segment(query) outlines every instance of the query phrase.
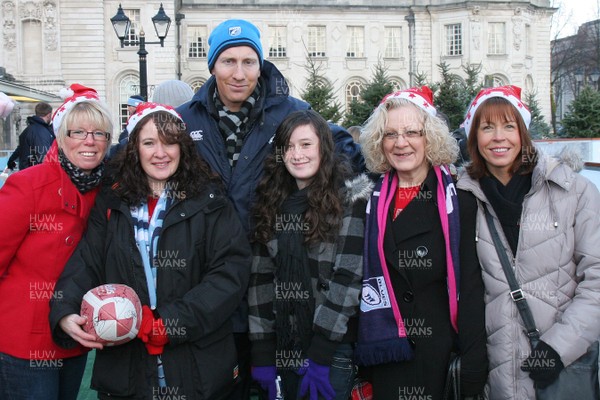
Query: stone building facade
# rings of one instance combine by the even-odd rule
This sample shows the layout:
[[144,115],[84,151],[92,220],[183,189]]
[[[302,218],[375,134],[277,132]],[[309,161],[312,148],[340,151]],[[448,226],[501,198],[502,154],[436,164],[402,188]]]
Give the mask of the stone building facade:
[[[206,59],[208,35],[217,24],[227,18],[243,18],[251,21],[260,28],[265,56],[281,70],[290,85],[292,95],[300,97],[307,79],[306,58],[308,53],[322,67],[321,72],[333,85],[339,102],[345,107],[372,75],[374,66],[381,60],[387,68],[388,75],[397,88],[407,88],[414,83],[415,74],[425,74],[430,83],[441,79],[437,65],[444,62],[450,65],[452,72],[464,78],[463,64],[482,64],[482,77],[489,85],[514,84],[536,93],[542,113],[550,118],[550,39],[551,17],[554,12],[549,0],[509,1],[501,0],[473,1],[431,0],[329,0],[309,1],[239,0],[217,1],[203,0],[147,1],[125,0],[89,0],[85,2],[70,0],[0,0],[0,21],[3,27],[3,41],[0,50],[0,65],[21,84],[49,93],[55,93],[75,81],[96,88],[107,101],[115,116],[115,125],[124,123],[125,103],[128,96],[139,91],[138,45],[121,47],[110,22],[120,4],[133,22],[132,40],[143,30],[147,42],[157,41],[151,19],[162,5],[173,21],[163,48],[156,44],[147,44],[148,81],[150,98],[154,86],[167,79],[181,79],[196,88],[209,78]],[[15,145],[16,134],[5,140],[5,146]],[[24,103],[23,118],[29,114]]]

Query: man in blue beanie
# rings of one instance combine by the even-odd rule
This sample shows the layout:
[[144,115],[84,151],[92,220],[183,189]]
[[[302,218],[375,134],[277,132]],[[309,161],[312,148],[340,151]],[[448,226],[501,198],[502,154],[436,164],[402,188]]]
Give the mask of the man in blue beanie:
[[[259,29],[246,20],[232,19],[223,22],[214,28],[209,37],[208,68],[212,75],[195,94],[192,100],[176,108],[183,119],[200,155],[221,178],[249,236],[253,230],[251,210],[254,205],[255,191],[261,177],[266,156],[271,153],[275,130],[287,115],[295,111],[309,109],[310,104],[289,95],[289,87],[283,75],[273,64],[264,59]],[[250,396],[250,342],[248,336],[248,304],[245,298],[233,318],[233,324],[239,361],[239,375],[230,399],[248,400]],[[344,129],[334,124],[330,124],[337,151],[348,156],[356,172],[364,170],[364,162],[359,147]]]

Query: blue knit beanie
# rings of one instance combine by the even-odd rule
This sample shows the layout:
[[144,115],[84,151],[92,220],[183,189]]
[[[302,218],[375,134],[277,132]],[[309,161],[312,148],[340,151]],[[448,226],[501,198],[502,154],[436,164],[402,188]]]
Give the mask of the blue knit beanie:
[[257,27],[248,21],[236,19],[231,19],[223,22],[214,28],[208,39],[209,48],[208,57],[208,65],[211,72],[220,53],[231,47],[247,45],[254,49],[258,56],[261,67],[263,63],[263,52],[260,37],[260,33]]

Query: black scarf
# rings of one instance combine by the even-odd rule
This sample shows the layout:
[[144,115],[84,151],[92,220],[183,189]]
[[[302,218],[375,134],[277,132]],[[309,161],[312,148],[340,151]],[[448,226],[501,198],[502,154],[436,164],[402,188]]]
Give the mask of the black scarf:
[[276,281],[274,307],[276,315],[275,324],[277,335],[277,350],[295,350],[299,348],[306,351],[311,338],[314,304],[308,255],[305,245],[305,229],[304,214],[308,207],[307,187],[292,194],[284,201],[275,226],[278,249],[275,259],[276,267],[275,277]]
[[58,155],[61,167],[66,173],[79,192],[83,194],[99,186],[101,181],[104,169],[104,161],[101,162],[96,168],[92,170],[90,174],[83,172],[80,168],[76,166],[67,158],[62,149],[58,148]]
[[233,168],[236,164],[240,154],[246,132],[246,126],[253,108],[260,96],[260,84],[257,84],[253,92],[243,103],[239,111],[235,112],[231,111],[224,105],[220,99],[216,87],[214,92],[213,97],[219,117],[218,125],[226,144],[227,153],[230,165]]
[[482,189],[497,215],[503,230],[513,253],[514,256],[517,250],[520,228],[520,221],[524,197],[529,191],[531,187],[531,174],[522,175],[516,172],[506,186],[502,184],[499,180],[492,175],[481,178],[480,183]]

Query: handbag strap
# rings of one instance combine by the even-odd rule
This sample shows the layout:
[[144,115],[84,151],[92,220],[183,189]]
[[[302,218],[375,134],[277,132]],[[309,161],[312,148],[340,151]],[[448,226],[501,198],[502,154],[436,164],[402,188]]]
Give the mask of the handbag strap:
[[510,288],[510,296],[517,307],[525,327],[527,336],[532,347],[535,348],[540,339],[539,330],[536,328],[535,321],[524,294],[517,280],[510,262],[504,247],[501,241],[492,216],[487,207],[486,204],[482,203],[485,213],[487,223],[501,264]]

